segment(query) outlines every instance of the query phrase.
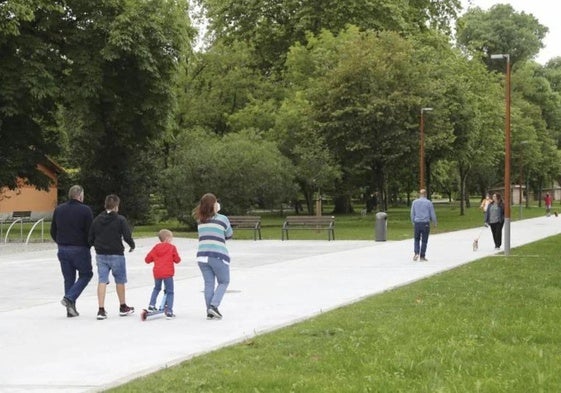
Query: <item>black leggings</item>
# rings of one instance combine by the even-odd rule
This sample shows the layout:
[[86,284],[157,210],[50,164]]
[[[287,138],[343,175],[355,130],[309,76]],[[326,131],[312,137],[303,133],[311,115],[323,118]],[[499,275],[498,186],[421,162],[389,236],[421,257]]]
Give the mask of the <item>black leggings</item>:
[[493,238],[495,245],[496,248],[500,248],[502,243],[502,231],[504,222],[499,222],[495,223],[491,223],[490,225]]

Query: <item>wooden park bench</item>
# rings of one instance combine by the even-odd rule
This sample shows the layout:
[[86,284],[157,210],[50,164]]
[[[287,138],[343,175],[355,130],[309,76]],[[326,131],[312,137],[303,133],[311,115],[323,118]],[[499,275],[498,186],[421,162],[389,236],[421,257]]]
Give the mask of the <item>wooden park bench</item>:
[[257,240],[257,237],[260,241],[262,239],[261,232],[261,216],[227,216],[233,229],[253,229],[254,235],[254,240]]
[[335,221],[335,217],[331,216],[287,216],[282,228],[282,240],[289,240],[289,230],[327,230],[328,234],[328,240],[335,240],[334,229]]

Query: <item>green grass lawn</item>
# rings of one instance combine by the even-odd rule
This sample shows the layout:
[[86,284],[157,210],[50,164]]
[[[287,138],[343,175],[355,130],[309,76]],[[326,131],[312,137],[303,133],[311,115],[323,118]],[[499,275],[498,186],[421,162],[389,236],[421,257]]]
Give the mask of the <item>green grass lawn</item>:
[[[561,314],[559,304],[561,300],[561,270],[558,265],[561,236],[555,236],[511,251],[510,257],[489,257],[321,315],[303,322],[194,359],[115,388],[111,392],[283,392],[497,392],[561,392]],[[440,231],[459,229],[469,224],[480,225],[481,214],[455,219],[454,212],[439,206]],[[396,230],[411,237],[406,210],[393,212]],[[354,217],[347,220],[350,227],[369,218]],[[538,213],[543,214],[542,209],[530,209]]]

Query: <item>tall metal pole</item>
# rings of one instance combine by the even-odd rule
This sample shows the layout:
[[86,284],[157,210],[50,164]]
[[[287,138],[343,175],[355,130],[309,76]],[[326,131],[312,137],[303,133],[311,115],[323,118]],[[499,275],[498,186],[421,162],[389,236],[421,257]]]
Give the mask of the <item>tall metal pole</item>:
[[425,140],[424,131],[424,112],[433,110],[433,108],[424,107],[426,108],[421,108],[420,117],[420,142],[419,165],[419,173],[420,171],[419,180],[419,190],[425,189],[425,143],[424,138]]
[[511,182],[510,178],[511,164],[511,123],[510,125],[511,116],[510,112],[511,106],[511,98],[510,57],[507,53],[505,56],[506,62],[506,77],[505,118],[505,232],[504,253],[506,257],[510,254],[511,226]]
[[492,59],[502,59],[506,60],[505,91],[505,165],[504,186],[505,190],[504,201],[505,206],[504,211],[505,220],[504,221],[504,253],[507,257],[510,253],[510,245],[511,201],[511,192],[510,169],[511,154],[510,111],[511,94],[510,81],[510,54],[494,54],[489,57]]

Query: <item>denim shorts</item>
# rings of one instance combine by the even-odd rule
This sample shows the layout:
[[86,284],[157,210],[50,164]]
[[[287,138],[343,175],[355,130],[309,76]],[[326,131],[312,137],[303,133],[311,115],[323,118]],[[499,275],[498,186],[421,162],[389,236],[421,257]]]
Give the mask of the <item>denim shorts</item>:
[[111,272],[115,280],[115,284],[124,284],[127,282],[126,267],[126,263],[124,255],[96,255],[96,259],[97,263],[99,283],[104,284],[109,284],[109,272]]

